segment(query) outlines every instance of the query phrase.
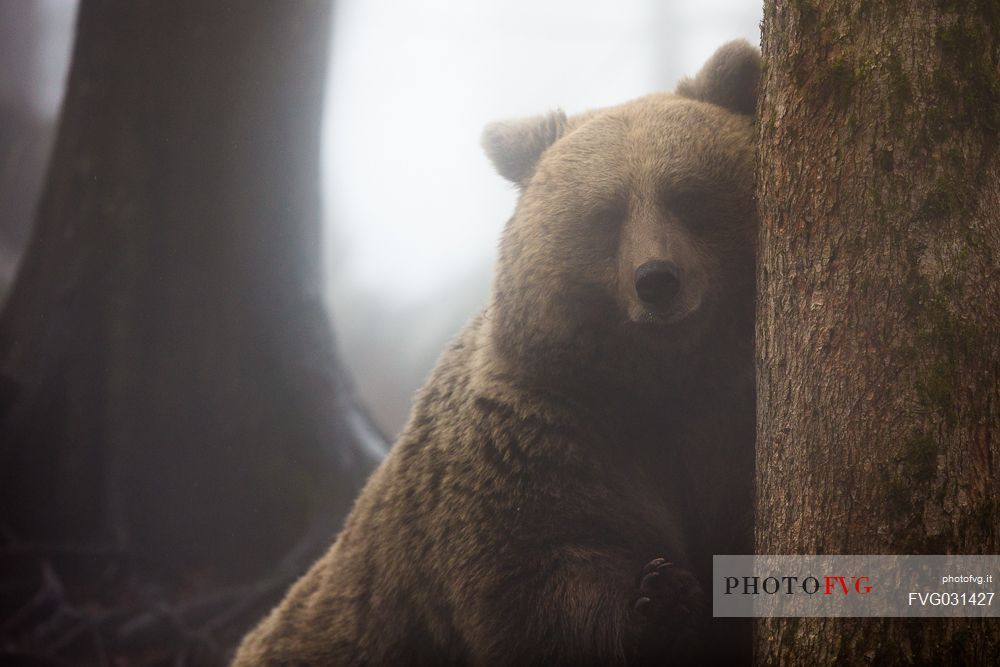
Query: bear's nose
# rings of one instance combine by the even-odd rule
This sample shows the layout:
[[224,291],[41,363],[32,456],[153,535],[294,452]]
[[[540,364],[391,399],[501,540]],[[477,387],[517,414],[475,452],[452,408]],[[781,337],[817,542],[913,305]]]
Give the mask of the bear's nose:
[[673,262],[658,260],[647,262],[638,267],[635,273],[635,285],[638,296],[646,304],[661,310],[668,307],[680,289],[679,270]]

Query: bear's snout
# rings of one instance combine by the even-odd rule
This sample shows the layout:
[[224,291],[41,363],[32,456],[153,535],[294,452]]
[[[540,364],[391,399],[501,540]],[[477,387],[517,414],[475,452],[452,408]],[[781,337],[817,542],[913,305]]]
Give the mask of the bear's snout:
[[679,269],[673,262],[660,260],[647,261],[636,269],[634,279],[636,292],[643,304],[652,309],[660,311],[669,309],[680,290],[680,280]]

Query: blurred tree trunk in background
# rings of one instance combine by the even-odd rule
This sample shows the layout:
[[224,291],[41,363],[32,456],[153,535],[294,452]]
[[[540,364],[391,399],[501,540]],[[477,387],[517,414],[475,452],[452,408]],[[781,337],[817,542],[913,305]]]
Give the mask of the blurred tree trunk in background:
[[[766,65],[760,120],[758,182],[761,216],[758,324],[758,553],[881,554],[1000,553],[1000,254],[1000,5],[994,2],[788,2],[766,1],[762,49]],[[757,624],[757,659],[765,664],[989,664],[1000,652],[1000,626],[983,620],[835,619],[770,619]]]
[[[5,378],[0,418],[0,518],[10,553],[51,555],[50,566],[74,554],[67,571],[80,564],[81,553],[117,553],[131,572],[159,582],[168,598],[263,577],[283,558],[290,577],[328,544],[384,444],[357,407],[336,355],[321,299],[320,253],[319,140],[331,20],[328,1],[242,2],[83,0],[59,133],[34,233],[0,324],[0,370]],[[37,561],[11,563],[27,573]]]
[[0,63],[0,221],[0,311],[13,280],[17,264],[26,244],[55,135],[56,107],[61,96],[56,94],[66,68],[51,64],[69,61],[66,34],[75,15],[75,5],[71,0],[57,7],[36,2],[0,2],[0,43],[4,57]]

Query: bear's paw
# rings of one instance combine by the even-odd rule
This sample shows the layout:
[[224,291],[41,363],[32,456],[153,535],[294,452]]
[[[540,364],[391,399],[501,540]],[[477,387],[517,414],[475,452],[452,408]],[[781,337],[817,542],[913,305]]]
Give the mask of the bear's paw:
[[647,563],[636,577],[638,595],[633,608],[642,616],[659,626],[665,625],[676,628],[688,626],[693,627],[695,619],[699,617],[704,607],[704,595],[696,578],[688,571],[675,565],[663,558],[656,558]]

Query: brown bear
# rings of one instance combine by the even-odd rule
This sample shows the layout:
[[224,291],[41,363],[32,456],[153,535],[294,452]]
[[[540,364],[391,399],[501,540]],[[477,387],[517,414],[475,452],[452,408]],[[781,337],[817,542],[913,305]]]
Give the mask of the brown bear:
[[487,127],[482,143],[499,172],[521,188],[516,211],[504,230],[491,302],[446,351],[417,398],[409,421],[388,457],[369,480],[334,545],[243,642],[233,665],[567,665],[701,662],[749,656],[749,626],[709,617],[712,554],[750,553],[754,442],[753,328],[757,218],[753,192],[753,115],[760,68],[758,50],[740,40],[721,47],[694,79],[682,81],[676,90],[569,118],[560,113]]

